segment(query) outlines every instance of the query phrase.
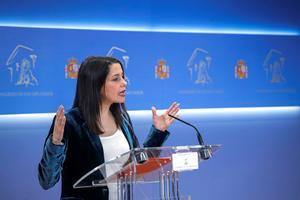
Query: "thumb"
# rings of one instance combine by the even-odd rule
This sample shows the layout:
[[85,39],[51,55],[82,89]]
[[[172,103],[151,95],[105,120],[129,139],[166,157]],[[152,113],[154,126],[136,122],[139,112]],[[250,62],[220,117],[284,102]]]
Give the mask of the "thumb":
[[152,115],[153,117],[157,115],[156,109],[153,105],[151,109],[152,109]]

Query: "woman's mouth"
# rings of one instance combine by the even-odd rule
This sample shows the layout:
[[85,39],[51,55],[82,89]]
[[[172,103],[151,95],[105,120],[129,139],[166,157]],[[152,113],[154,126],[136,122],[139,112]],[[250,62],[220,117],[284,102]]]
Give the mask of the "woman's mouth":
[[124,90],[120,92],[119,95],[123,97],[127,96],[126,95],[126,90]]

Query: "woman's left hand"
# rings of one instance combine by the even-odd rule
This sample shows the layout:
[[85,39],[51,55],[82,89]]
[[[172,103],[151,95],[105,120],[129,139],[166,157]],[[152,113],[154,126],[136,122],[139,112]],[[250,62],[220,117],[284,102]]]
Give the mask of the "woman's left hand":
[[169,109],[165,111],[161,116],[157,115],[157,112],[155,107],[152,107],[152,112],[153,124],[155,128],[161,131],[166,131],[171,124],[174,120],[174,118],[170,117],[168,114],[175,116],[177,116],[178,111],[179,113],[180,107],[179,109],[180,104],[175,102],[173,102],[169,108]]

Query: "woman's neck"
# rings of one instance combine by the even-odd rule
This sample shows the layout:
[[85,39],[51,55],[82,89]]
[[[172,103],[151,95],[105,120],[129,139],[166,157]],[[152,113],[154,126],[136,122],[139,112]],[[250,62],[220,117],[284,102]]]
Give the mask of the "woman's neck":
[[100,110],[100,126],[103,132],[102,136],[107,136],[111,135],[115,133],[117,129],[117,125],[113,116],[110,110],[110,105],[103,105],[102,103],[102,106]]
[[106,116],[110,114],[110,108],[111,104],[108,104],[102,103],[100,111],[100,115],[103,116],[103,115]]

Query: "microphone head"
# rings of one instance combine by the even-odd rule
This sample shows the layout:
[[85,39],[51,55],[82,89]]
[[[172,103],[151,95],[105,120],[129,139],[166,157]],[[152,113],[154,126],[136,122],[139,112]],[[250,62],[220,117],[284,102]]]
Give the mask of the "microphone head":
[[141,164],[148,160],[148,156],[146,152],[140,151],[136,151],[134,157],[135,155],[136,162],[139,164]]
[[205,149],[201,149],[200,156],[202,160],[208,160],[212,155],[210,149],[204,148]]

